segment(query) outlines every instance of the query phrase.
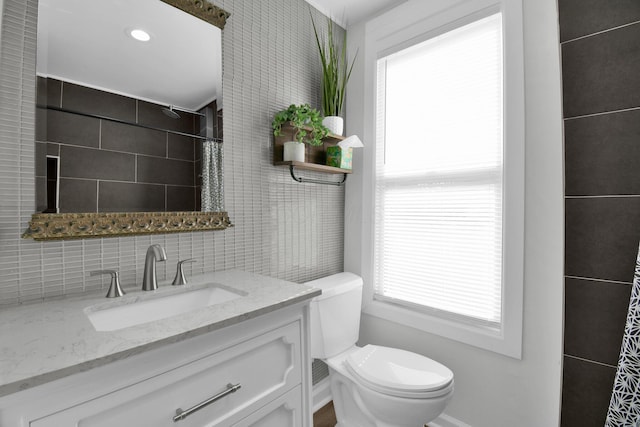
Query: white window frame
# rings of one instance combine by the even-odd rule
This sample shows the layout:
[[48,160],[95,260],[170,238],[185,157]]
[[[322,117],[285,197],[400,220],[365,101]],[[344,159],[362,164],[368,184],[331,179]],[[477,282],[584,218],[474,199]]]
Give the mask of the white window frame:
[[[365,140],[368,146],[364,154],[363,214],[362,257],[362,274],[366,284],[363,297],[363,313],[412,327],[430,333],[519,359],[522,354],[524,224],[524,67],[522,12],[522,0],[464,0],[453,3],[449,0],[432,0],[428,2],[411,1],[400,6],[388,13],[367,23],[365,30],[365,100]],[[375,194],[375,170],[376,112],[376,62],[380,58],[492,14],[502,12],[504,55],[504,122],[503,257],[502,323],[499,331],[436,316],[395,304],[374,299],[373,281],[375,276],[374,268]]]

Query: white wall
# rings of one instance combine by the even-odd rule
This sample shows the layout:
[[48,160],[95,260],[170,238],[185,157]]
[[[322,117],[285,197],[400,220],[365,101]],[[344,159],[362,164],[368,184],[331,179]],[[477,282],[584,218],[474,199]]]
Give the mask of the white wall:
[[[360,339],[360,344],[373,343],[398,347],[427,355],[449,366],[455,374],[456,388],[454,399],[446,411],[447,415],[474,427],[550,427],[559,425],[561,381],[563,298],[563,198],[561,96],[556,0],[524,0],[525,92],[526,121],[525,250],[523,358],[518,360],[456,342],[371,316],[363,315]],[[345,200],[345,270],[361,274],[362,256],[363,202],[367,196],[363,192],[363,171],[370,167],[364,160],[365,151],[355,153],[354,174],[348,179]],[[373,25],[371,21],[348,28],[350,54],[358,48],[360,53],[349,87],[347,111],[349,134],[367,135],[363,102],[365,91],[362,65],[366,25]],[[398,8],[411,8],[412,0]]]

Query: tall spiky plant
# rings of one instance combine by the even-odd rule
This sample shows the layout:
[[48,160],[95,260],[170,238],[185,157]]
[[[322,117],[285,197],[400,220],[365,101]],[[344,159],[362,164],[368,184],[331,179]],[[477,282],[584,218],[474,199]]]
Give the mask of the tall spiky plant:
[[327,39],[321,41],[312,15],[311,17],[315,37],[319,51],[323,71],[322,82],[322,108],[325,116],[339,116],[342,111],[345,95],[347,83],[349,79],[357,56],[357,52],[349,66],[347,59],[347,45],[346,34],[340,47],[334,32],[333,21],[327,17]]

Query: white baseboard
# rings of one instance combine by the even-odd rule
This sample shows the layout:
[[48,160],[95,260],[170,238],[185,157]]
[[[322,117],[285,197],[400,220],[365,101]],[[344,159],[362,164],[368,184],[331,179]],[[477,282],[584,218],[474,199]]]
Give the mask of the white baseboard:
[[445,414],[441,414],[437,419],[428,423],[429,427],[473,427],[465,423]]
[[330,385],[330,381],[328,377],[313,386],[312,394],[313,396],[313,405],[312,407],[314,413],[332,400]]

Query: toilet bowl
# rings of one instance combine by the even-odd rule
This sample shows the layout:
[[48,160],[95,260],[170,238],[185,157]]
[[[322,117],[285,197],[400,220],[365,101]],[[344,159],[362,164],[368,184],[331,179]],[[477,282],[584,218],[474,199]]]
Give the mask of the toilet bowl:
[[394,348],[372,345],[361,347],[354,346],[358,338],[362,288],[362,278],[350,273],[341,273],[306,283],[311,286],[322,289],[323,293],[311,302],[311,356],[325,361],[329,367],[331,391],[339,427],[421,427],[439,416],[452,398],[454,386],[453,373],[445,366],[422,355]]

